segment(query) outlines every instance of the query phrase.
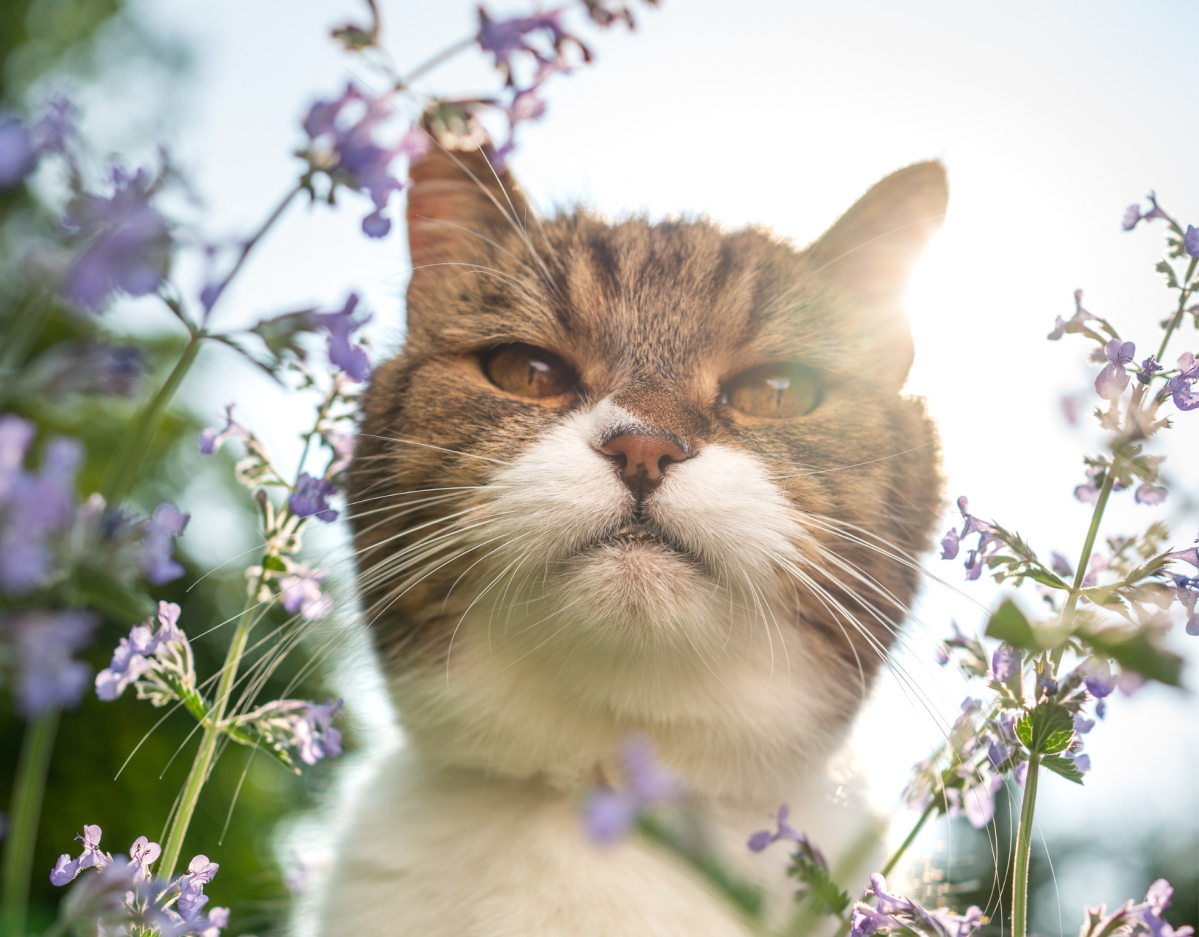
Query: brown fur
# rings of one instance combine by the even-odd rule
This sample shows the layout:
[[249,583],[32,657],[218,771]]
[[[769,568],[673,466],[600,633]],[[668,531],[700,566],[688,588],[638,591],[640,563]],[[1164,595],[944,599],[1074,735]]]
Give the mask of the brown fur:
[[[908,166],[879,183],[814,244],[802,251],[758,228],[727,232],[707,220],[652,223],[637,217],[611,225],[581,209],[543,223],[536,221],[511,177],[495,175],[480,154],[436,152],[413,170],[408,212],[414,269],[408,296],[408,334],[402,353],[379,368],[365,399],[361,442],[351,474],[365,598],[380,647],[393,668],[443,666],[459,611],[482,587],[478,553],[462,556],[394,595],[397,579],[378,564],[438,529],[437,520],[482,500],[474,488],[394,518],[389,510],[444,489],[485,484],[496,462],[509,462],[569,410],[607,396],[691,454],[714,442],[746,450],[763,462],[798,509],[858,525],[912,557],[927,549],[942,497],[936,436],[921,401],[899,395],[911,362],[912,342],[902,301],[911,265],[941,221],[947,197],[944,170],[936,161]],[[718,402],[722,382],[757,364],[798,361],[823,376],[823,403],[806,416],[774,421],[745,416]],[[509,341],[552,349],[578,371],[584,394],[580,399],[533,400],[506,393],[488,382],[480,354]],[[897,602],[872,601],[898,626],[918,584],[918,571],[840,537],[817,533],[820,542],[872,576]],[[794,626],[813,630],[847,671],[873,676],[880,656],[817,603],[807,601]],[[861,622],[885,648],[893,640],[892,631],[863,613]],[[850,610],[861,606],[851,592],[831,581],[824,583]],[[407,535],[401,532],[424,521],[432,525]]]

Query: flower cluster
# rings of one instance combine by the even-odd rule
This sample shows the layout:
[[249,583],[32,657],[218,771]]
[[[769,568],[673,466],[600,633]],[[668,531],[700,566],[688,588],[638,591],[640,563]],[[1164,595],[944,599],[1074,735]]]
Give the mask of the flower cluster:
[[996,535],[996,527],[969,514],[968,509],[968,499],[964,496],[957,498],[957,505],[964,521],[961,533],[952,527],[941,541],[942,559],[953,559],[957,557],[961,542],[969,536],[976,533],[980,535],[977,547],[968,551],[965,563],[968,580],[977,580],[981,574],[987,557],[998,550],[1003,543]]
[[876,934],[919,935],[926,937],[966,937],[984,922],[981,909],[972,905],[964,916],[953,914],[943,909],[927,910],[913,900],[889,894],[884,876],[876,873],[870,876],[871,887],[866,893],[876,899],[876,905],[872,907],[864,901],[855,904],[852,911],[852,928],[849,937],[872,937]]
[[219,937],[220,931],[228,926],[229,908],[215,907],[203,913],[210,899],[204,892],[204,886],[212,881],[220,867],[203,855],[193,857],[186,873],[171,884],[152,878],[150,867],[161,855],[161,846],[141,836],[131,845],[129,857],[115,856],[100,850],[101,827],[88,824],[79,838],[84,845],[80,855],[73,860],[69,854],[62,854],[50,874],[52,885],[63,886],[75,880],[83,870],[93,868],[97,870],[72,891],[64,903],[66,922],[99,922],[102,937],[128,933],[128,925],[138,926],[144,934],[155,934],[159,937]]
[[15,690],[19,710],[28,718],[35,718],[53,707],[73,707],[79,703],[89,682],[92,668],[72,656],[89,645],[99,619],[88,611],[55,611],[32,609],[0,617],[0,644],[7,644],[12,648],[16,673]]
[[257,735],[277,750],[294,749],[297,757],[309,766],[326,757],[335,757],[341,754],[341,733],[332,724],[332,720],[343,707],[343,700],[327,700],[322,704],[298,700],[276,700],[239,717],[232,723],[238,727],[253,729]]
[[1158,879],[1150,885],[1145,900],[1135,904],[1130,900],[1109,915],[1104,905],[1086,910],[1086,918],[1079,932],[1079,937],[1099,937],[1112,934],[1127,935],[1147,934],[1153,937],[1192,937],[1195,929],[1188,924],[1176,929],[1162,916],[1171,903],[1173,889],[1166,879]]
[[189,641],[177,624],[181,608],[174,603],[160,602],[157,617],[159,628],[153,631],[154,617],[132,629],[128,638],[122,638],[112,657],[111,664],[97,675],[95,682],[97,696],[103,701],[112,701],[120,697],[128,686],[135,685],[139,698],[149,698],[157,707],[195,693],[194,661]]
[[45,112],[37,121],[27,122],[10,113],[0,113],[0,190],[12,188],[20,184],[36,167],[43,156],[63,152],[74,125],[74,110],[68,99],[57,97],[49,102]]

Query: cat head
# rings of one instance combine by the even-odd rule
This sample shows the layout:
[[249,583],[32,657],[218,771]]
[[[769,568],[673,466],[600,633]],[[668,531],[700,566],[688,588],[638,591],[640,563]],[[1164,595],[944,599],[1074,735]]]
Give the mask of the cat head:
[[367,394],[350,489],[364,603],[385,661],[399,680],[436,673],[443,687],[501,672],[555,684],[553,692],[643,723],[673,710],[673,677],[686,671],[699,694],[706,682],[801,683],[797,699],[822,702],[811,718],[835,727],[853,712],[900,626],[918,582],[917,555],[927,548],[942,494],[934,432],[919,401],[900,395],[914,352],[903,300],[912,266],[943,218],[947,197],[944,169],[934,161],[906,167],[877,184],[817,241],[803,250],[758,228],[728,232],[707,221],[606,221],[581,209],[540,221],[509,174],[495,172],[482,154],[436,150],[412,170],[407,219],[413,267],[404,348],[377,371]]

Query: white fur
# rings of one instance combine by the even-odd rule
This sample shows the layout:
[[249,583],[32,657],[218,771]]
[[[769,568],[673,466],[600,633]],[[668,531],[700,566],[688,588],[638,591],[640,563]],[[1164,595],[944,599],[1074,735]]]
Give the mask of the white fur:
[[605,540],[629,517],[635,502],[609,458],[597,451],[607,432],[639,424],[637,416],[603,402],[562,422],[495,475],[477,542],[491,544],[456,600],[457,627],[445,669],[405,669],[390,684],[413,746],[386,761],[360,804],[325,899],[322,932],[330,937],[394,935],[729,935],[746,933],[733,914],[675,859],[637,838],[603,851],[585,839],[576,816],[580,799],[600,780],[619,785],[618,745],[633,730],[651,734],[662,762],[680,775],[736,862],[783,893],[781,851],[750,857],[743,843],[784,800],[794,806],[793,820],[835,850],[843,826],[827,795],[827,756],[839,740],[833,726],[855,692],[795,620],[797,599],[779,564],[801,564],[802,529],[762,465],[748,453],[713,444],[671,468],[644,505],[647,518],[681,549]]

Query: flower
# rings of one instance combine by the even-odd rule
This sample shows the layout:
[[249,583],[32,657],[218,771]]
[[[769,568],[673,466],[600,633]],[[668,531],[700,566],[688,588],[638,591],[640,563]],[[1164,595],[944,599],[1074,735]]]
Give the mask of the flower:
[[1192,635],[1199,635],[1199,615],[1196,615],[1196,605],[1199,600],[1199,576],[1189,577],[1170,572],[1166,573],[1173,582],[1171,589],[1184,609],[1187,617],[1186,632]]
[[1116,686],[1116,680],[1112,673],[1110,665],[1106,659],[1092,655],[1083,662],[1081,669],[1085,677],[1085,683],[1088,690],[1094,697],[1101,698],[1108,696]]
[[1097,504],[1101,491],[1101,485],[1096,482],[1108,467],[1104,464],[1093,464],[1087,466],[1085,470],[1088,481],[1084,484],[1075,487],[1073,494],[1076,499],[1084,503]]
[[954,915],[942,909],[929,911],[913,900],[890,894],[886,891],[887,885],[883,876],[876,873],[870,876],[871,887],[866,893],[877,898],[877,909],[863,902],[856,903],[852,910],[852,929],[849,937],[872,937],[875,933],[912,932],[930,937],[967,937],[981,923],[982,913],[978,907],[972,905],[964,916]]
[[994,815],[996,794],[1003,785],[1002,778],[984,768],[979,768],[974,777],[969,778],[961,790],[950,788],[945,792],[950,806],[949,815],[954,816],[962,812],[974,828],[979,829],[985,828]]
[[236,437],[249,438],[251,434],[234,420],[233,415],[234,404],[230,403],[225,407],[226,419],[226,425],[219,430],[214,427],[205,428],[201,432],[199,438],[199,446],[201,454],[210,455],[217,451],[228,440]]
[[1125,366],[1132,361],[1135,354],[1135,344],[1131,342],[1121,342],[1117,339],[1112,339],[1106,344],[1104,352],[1108,362],[1095,381],[1096,392],[1104,399],[1113,400],[1119,397],[1127,386],[1128,378]]
[[161,848],[158,843],[150,842],[144,835],[138,837],[130,847],[130,863],[137,867],[134,876],[134,881],[149,881],[151,877],[149,866],[161,855]]
[[85,611],[56,611],[34,610],[14,615],[8,628],[13,632],[17,663],[16,697],[20,710],[28,718],[33,718],[54,707],[72,707],[79,702],[88,684],[91,671],[90,665],[73,658],[73,654],[87,646],[98,623],[96,616]]
[[1123,230],[1132,231],[1140,221],[1147,221],[1159,218],[1169,221],[1170,217],[1158,206],[1154,193],[1150,193],[1148,197],[1152,206],[1151,211],[1142,213],[1139,203],[1134,203],[1127,208],[1122,221]]
[[73,880],[82,870],[93,867],[103,869],[113,862],[112,856],[103,852],[99,848],[102,831],[98,825],[85,825],[83,834],[75,838],[83,842],[83,848],[79,857],[72,860],[69,854],[62,854],[50,874],[50,881],[56,886],[62,886]]
[[964,522],[961,532],[951,529],[941,541],[942,551],[942,559],[953,559],[958,555],[961,541],[972,534],[977,533],[981,534],[977,548],[968,551],[965,564],[968,580],[977,580],[981,574],[986,557],[998,551],[1003,542],[992,533],[996,527],[969,514],[967,497],[962,496],[957,499],[957,505]]
[[1011,678],[1019,670],[1020,656],[1018,652],[1004,641],[997,649],[992,658],[992,673],[996,681],[1005,682]]
[[1190,257],[1199,257],[1199,228],[1188,224],[1183,240],[1183,245],[1186,252]]
[[1137,503],[1149,505],[1161,504],[1165,500],[1168,493],[1168,488],[1153,485],[1147,481],[1138,487],[1134,495],[1134,499]]
[[1171,391],[1176,408],[1185,411],[1196,409],[1199,405],[1199,394],[1194,393],[1192,386],[1199,377],[1199,363],[1192,352],[1185,352],[1178,359],[1179,374],[1171,378],[1167,383],[1167,387]]
[[299,611],[305,620],[314,620],[326,616],[332,608],[332,599],[322,592],[320,586],[325,577],[324,571],[314,571],[301,564],[294,564],[279,583],[283,606],[288,612],[293,614]]
[[186,570],[172,557],[173,539],[181,535],[191,516],[181,512],[172,504],[164,502],[156,508],[152,517],[146,524],[141,546],[141,561],[147,580],[154,585],[161,585],[179,578]]
[[335,702],[328,698],[324,704],[307,703],[304,712],[292,717],[291,728],[293,743],[301,760],[310,765],[325,757],[335,757],[341,754],[341,733],[331,725],[331,720],[341,710],[344,701],[340,698]]
[[604,844],[612,843],[627,833],[641,813],[656,804],[676,799],[681,792],[676,776],[661,767],[655,757],[650,738],[636,733],[625,740],[620,750],[626,789],[618,790],[605,786],[593,792],[584,804],[582,813],[584,826],[589,836],[597,843]]
[[[513,58],[517,53],[527,53],[542,67],[562,64],[565,45],[570,42],[577,46],[585,61],[591,61],[591,52],[578,38],[565,31],[560,22],[561,10],[552,10],[530,16],[492,20],[481,6],[479,10],[480,27],[475,39],[482,50],[494,56],[495,66],[505,77],[506,85],[514,85]],[[554,53],[552,58],[525,39],[535,33],[545,33]]]
[[1141,362],[1141,368],[1136,375],[1138,382],[1144,385],[1150,384],[1153,375],[1162,370],[1162,366],[1155,360],[1155,355],[1152,354]]
[[1077,312],[1068,320],[1063,320],[1060,316],[1056,317],[1055,328],[1046,337],[1050,340],[1059,340],[1064,334],[1082,332],[1086,330],[1085,322],[1092,320],[1098,320],[1098,318],[1083,308],[1081,304],[1082,290],[1075,290],[1074,297]]
[[112,170],[113,194],[109,199],[87,194],[78,196],[68,207],[64,222],[68,229],[87,239],[87,244],[75,258],[67,272],[64,285],[66,295],[81,306],[92,311],[102,304],[118,288],[132,296],[143,296],[156,290],[163,280],[169,267],[172,242],[170,231],[163,217],[149,204],[154,188],[144,168],[131,176],[121,167]]
[[325,474],[330,477],[337,476],[348,468],[352,460],[356,444],[356,433],[335,433],[327,441],[334,453],[334,457]]
[[792,828],[787,822],[790,808],[787,804],[781,804],[777,814],[777,827],[773,833],[769,830],[764,830],[754,833],[749,839],[747,845],[752,852],[761,852],[771,844],[782,839],[798,842],[804,837]]
[[371,320],[369,315],[357,320],[352,315],[359,301],[357,294],[351,293],[341,311],[333,313],[318,313],[314,316],[317,321],[328,333],[328,349],[330,361],[356,382],[364,381],[370,376],[371,370],[369,360],[362,346],[350,344],[350,334]]
[[185,921],[191,922],[195,920],[199,912],[210,899],[203,892],[204,886],[212,881],[219,869],[219,864],[211,862],[207,856],[201,854],[194,857],[188,865],[188,871],[179,881],[180,892],[177,904],[178,911]]
[[122,638],[112,657],[110,665],[99,673],[95,680],[96,694],[101,700],[112,701],[120,697],[126,688],[157,667],[151,659],[172,644],[186,644],[186,638],[177,625],[181,609],[177,604],[160,601],[157,616],[160,626],[157,632],[152,632],[153,616],[132,629],[128,638]]
[[303,518],[313,516],[327,523],[334,521],[338,516],[338,511],[330,508],[327,501],[327,497],[337,492],[337,486],[331,481],[315,478],[305,472],[300,475],[295,489],[288,499],[289,508],[297,516]]
[[36,163],[37,159],[31,132],[21,120],[10,114],[0,115],[0,189],[12,188],[20,183]]

